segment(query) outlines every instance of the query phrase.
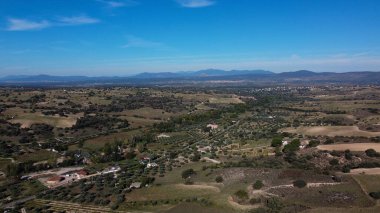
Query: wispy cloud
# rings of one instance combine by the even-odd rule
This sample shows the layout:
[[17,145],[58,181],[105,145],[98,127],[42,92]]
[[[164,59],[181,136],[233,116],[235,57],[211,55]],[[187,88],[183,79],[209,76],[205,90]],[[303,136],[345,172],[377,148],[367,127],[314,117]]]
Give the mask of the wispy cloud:
[[59,23],[56,24],[71,25],[77,25],[90,24],[94,24],[100,22],[98,19],[93,18],[86,16],[82,15],[80,16],[62,17],[59,19]]
[[104,3],[107,7],[112,8],[118,8],[122,7],[133,6],[139,3],[135,2],[137,1],[131,0],[123,0],[119,1],[111,0],[96,0],[99,2]]
[[77,25],[94,24],[100,22],[100,20],[83,15],[78,16],[62,17],[61,17],[55,20],[43,20],[37,21],[25,19],[13,18],[9,18],[8,21],[8,27],[5,29],[8,31],[27,31],[44,29],[49,27],[70,26]]
[[212,0],[175,0],[183,7],[192,8],[196,8],[207,7],[215,4],[216,2]]
[[24,19],[10,18],[8,20],[8,25],[7,30],[10,31],[17,31],[36,30],[46,28],[51,26],[51,24],[50,22],[46,20],[36,21],[32,21]]
[[164,44],[159,42],[152,41],[146,40],[145,39],[134,36],[127,36],[127,43],[121,47],[126,48],[130,48],[134,47],[145,48],[160,47],[164,46]]

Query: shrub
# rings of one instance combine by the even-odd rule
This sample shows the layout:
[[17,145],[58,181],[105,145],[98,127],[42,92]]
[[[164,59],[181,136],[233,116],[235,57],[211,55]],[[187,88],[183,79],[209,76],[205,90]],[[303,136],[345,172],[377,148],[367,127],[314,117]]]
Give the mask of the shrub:
[[380,199],[380,191],[378,192],[370,192],[369,194],[372,198],[376,199]]
[[274,147],[278,147],[282,145],[282,138],[280,137],[276,137],[272,139],[271,146]]
[[334,166],[339,164],[339,161],[337,159],[333,159],[329,161],[330,165]]
[[223,178],[221,176],[217,176],[215,179],[216,182],[219,183],[223,182]]
[[284,147],[283,152],[287,153],[294,152],[299,150],[300,142],[300,140],[299,139],[295,139],[293,140],[288,144]]
[[380,153],[377,152],[373,149],[367,149],[365,152],[368,157],[379,157],[380,155]]
[[351,169],[350,166],[346,165],[344,167],[343,165],[342,172],[345,173],[349,173]]
[[264,185],[262,181],[261,180],[257,180],[253,185],[253,188],[256,189],[261,189]]
[[190,177],[195,174],[197,173],[192,169],[186,169],[188,170],[184,170],[181,175],[182,175],[182,178],[185,179]]
[[297,180],[293,182],[293,186],[298,188],[302,188],[306,186],[307,185],[306,181],[302,180]]
[[256,204],[261,203],[261,199],[259,198],[251,198],[249,201],[250,204],[252,205]]
[[311,140],[308,145],[308,147],[315,147],[319,145],[320,143],[320,141],[318,140]]
[[240,199],[248,199],[248,193],[246,191],[242,190],[239,190],[233,194]]

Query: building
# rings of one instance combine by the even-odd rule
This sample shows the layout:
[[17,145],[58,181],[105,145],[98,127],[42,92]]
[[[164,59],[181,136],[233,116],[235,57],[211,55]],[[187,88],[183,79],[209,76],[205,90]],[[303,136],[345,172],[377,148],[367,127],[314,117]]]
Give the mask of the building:
[[87,176],[88,174],[88,172],[87,171],[82,169],[83,170],[79,170],[74,173],[77,175],[78,179],[80,179]]
[[65,178],[61,176],[56,175],[56,176],[51,177],[48,179],[47,179],[46,183],[49,184],[56,184],[64,180]]
[[148,163],[147,165],[147,169],[148,168],[158,167],[158,164],[156,163]]
[[216,124],[208,124],[207,127],[211,128],[211,130],[217,129],[218,127],[218,125]]
[[140,188],[142,183],[140,182],[133,182],[130,186],[129,188],[131,189],[136,188],[136,189]]

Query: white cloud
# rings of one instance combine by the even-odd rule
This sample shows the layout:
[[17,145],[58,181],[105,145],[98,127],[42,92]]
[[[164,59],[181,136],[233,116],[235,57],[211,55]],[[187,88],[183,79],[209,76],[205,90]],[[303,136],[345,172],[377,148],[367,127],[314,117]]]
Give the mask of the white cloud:
[[59,19],[59,22],[61,22],[56,24],[71,25],[75,25],[92,24],[97,23],[100,21],[97,19],[85,16],[72,16],[70,17],[63,17]]
[[67,26],[79,25],[90,24],[94,24],[100,22],[100,20],[83,15],[78,16],[64,17],[59,18],[55,21],[44,20],[38,21],[29,20],[25,19],[11,18],[8,19],[8,27],[5,29],[8,31],[24,31],[37,30],[46,28],[50,27]]
[[131,0],[115,1],[111,0],[96,0],[99,2],[106,4],[108,7],[113,8],[117,8],[131,6],[138,4],[136,3],[138,2]]
[[156,47],[160,47],[165,46],[162,43],[158,42],[151,41],[147,40],[134,36],[127,36],[127,44],[126,44],[121,47],[126,48],[136,47],[145,48]]
[[8,21],[8,26],[7,30],[10,31],[19,31],[36,30],[46,28],[50,26],[51,26],[51,24],[50,22],[46,20],[38,21],[32,21],[24,19],[9,18]]
[[176,0],[182,7],[193,8],[197,8],[210,6],[215,4],[215,1],[211,0]]

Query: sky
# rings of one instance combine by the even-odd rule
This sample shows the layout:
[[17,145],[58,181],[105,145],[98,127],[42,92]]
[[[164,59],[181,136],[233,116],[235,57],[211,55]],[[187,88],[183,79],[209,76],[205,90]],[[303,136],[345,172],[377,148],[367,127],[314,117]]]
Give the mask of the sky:
[[0,76],[45,74],[59,75],[116,76],[126,76],[143,72],[164,72],[187,71],[214,68],[227,70],[238,69],[262,69],[278,72],[302,70],[342,72],[351,71],[380,71],[380,0],[374,0],[0,0]]

